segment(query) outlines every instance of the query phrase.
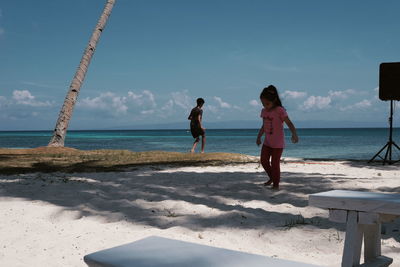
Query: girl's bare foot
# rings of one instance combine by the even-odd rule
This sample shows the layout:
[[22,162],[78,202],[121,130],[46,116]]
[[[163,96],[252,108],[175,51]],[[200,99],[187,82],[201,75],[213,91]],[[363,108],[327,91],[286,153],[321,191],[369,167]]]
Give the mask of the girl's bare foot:
[[272,184],[272,179],[269,180],[263,184],[265,185],[263,186],[267,186]]

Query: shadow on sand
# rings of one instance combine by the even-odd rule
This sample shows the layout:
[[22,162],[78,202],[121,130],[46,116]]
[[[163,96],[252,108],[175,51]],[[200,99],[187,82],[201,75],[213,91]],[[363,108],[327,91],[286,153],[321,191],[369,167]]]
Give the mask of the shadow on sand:
[[[80,173],[34,173],[0,176],[0,196],[44,201],[58,206],[67,211],[77,212],[77,219],[83,216],[99,216],[106,222],[125,220],[129,222],[165,229],[176,226],[184,227],[196,231],[200,231],[208,228],[229,227],[241,229],[259,229],[294,227],[308,224],[321,229],[334,228],[343,232],[345,225],[329,222],[326,211],[322,211],[310,218],[302,217],[301,212],[311,208],[308,204],[308,195],[333,189],[350,178],[335,174],[288,172],[282,172],[282,191],[273,191],[264,187],[265,174],[259,169],[254,172],[199,172],[180,169],[170,172],[165,171],[167,167],[145,167],[134,170],[122,172]],[[397,220],[384,234],[382,238],[394,238],[400,242],[400,224]],[[382,192],[400,192],[400,188],[392,188],[382,187]],[[206,216],[196,211],[199,209],[209,211]],[[351,190],[367,191],[367,188],[347,188]],[[272,205],[283,208],[267,210]]]

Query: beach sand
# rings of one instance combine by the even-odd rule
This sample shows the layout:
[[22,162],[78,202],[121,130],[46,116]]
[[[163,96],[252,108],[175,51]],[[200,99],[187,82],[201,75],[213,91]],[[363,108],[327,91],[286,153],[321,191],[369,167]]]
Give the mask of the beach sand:
[[[266,179],[264,171],[256,163],[207,167],[141,167],[120,172],[76,173],[72,174],[58,173],[36,173],[0,176],[0,266],[85,266],[82,256],[96,251],[135,241],[153,235],[182,240],[202,244],[325,266],[340,266],[344,237],[344,224],[329,222],[327,210],[308,206],[308,194],[335,189],[355,190],[392,193],[400,193],[400,168],[396,166],[369,165],[364,162],[340,161],[309,161],[287,159],[281,164],[282,178],[280,191],[273,191],[261,185]],[[400,266],[400,219],[385,225],[382,244],[382,254],[394,258],[393,266]]]

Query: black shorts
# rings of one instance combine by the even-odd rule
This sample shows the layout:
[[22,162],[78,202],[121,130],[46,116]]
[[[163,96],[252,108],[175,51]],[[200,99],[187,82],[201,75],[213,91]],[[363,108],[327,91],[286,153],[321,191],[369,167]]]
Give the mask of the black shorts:
[[194,138],[198,138],[199,136],[203,136],[205,135],[205,131],[199,126],[195,125],[191,125],[191,133],[193,137]]

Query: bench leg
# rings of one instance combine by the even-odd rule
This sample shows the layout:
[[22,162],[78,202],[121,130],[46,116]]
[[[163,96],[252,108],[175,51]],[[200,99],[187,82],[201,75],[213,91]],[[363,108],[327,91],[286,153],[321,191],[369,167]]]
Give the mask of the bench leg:
[[362,227],[358,222],[358,213],[355,211],[349,211],[347,217],[346,233],[343,253],[342,262],[342,267],[346,267],[359,266],[360,262],[361,249],[362,243],[363,231]]
[[364,263],[360,266],[367,267],[374,266],[383,267],[387,267],[393,262],[393,258],[386,257],[381,255],[381,226],[380,222],[375,224],[367,225],[363,225],[364,231]]
[[367,263],[372,261],[377,257],[381,255],[381,228],[380,230],[381,224],[379,223],[375,224],[369,225],[364,225],[364,262]]

